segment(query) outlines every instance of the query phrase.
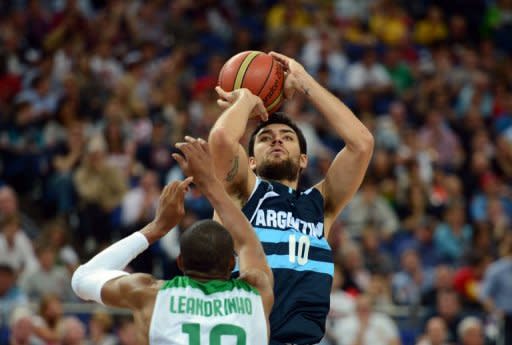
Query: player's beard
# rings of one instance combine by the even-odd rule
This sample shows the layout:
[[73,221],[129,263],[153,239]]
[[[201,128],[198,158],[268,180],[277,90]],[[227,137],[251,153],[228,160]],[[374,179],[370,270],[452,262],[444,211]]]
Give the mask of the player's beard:
[[290,157],[285,160],[277,161],[273,161],[265,160],[260,164],[256,168],[256,174],[264,179],[280,181],[283,180],[291,181],[295,181],[298,177],[300,169],[299,162],[295,162]]

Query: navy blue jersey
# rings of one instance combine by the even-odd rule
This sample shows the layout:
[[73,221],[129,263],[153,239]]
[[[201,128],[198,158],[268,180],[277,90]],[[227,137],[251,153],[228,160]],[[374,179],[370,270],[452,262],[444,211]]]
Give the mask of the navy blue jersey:
[[324,212],[323,197],[317,189],[313,188],[300,193],[282,184],[258,179],[256,188],[242,210],[253,226],[263,246],[269,264],[273,271],[275,282],[275,303],[270,317],[271,333],[270,345],[285,344],[315,344],[324,336],[326,318],[330,305],[330,293],[334,268],[331,249],[324,236]]

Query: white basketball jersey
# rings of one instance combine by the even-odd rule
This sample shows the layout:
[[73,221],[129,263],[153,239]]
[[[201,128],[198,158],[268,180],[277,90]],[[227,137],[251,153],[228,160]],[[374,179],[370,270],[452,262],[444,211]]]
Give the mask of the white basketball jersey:
[[261,297],[256,289],[243,280],[233,279],[225,281],[221,280],[214,280],[203,283],[190,278],[181,276],[165,282],[157,295],[151,322],[149,336],[150,345],[257,345],[268,344],[266,320]]

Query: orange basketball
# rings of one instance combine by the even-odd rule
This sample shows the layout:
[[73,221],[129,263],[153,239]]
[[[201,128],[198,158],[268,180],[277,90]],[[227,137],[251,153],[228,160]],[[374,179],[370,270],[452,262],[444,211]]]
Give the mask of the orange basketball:
[[218,83],[220,87],[226,91],[230,91],[241,88],[247,88],[254,94],[259,96],[262,100],[269,114],[278,110],[284,98],[283,90],[284,82],[284,73],[282,65],[271,56],[265,53],[257,51],[244,51],[232,57],[225,63],[220,72]]

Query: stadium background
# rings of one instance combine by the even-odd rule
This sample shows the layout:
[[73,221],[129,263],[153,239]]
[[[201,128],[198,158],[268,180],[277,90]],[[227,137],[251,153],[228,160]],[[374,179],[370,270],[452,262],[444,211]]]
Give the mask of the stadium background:
[[[439,316],[437,331],[446,333],[446,343],[468,344],[479,336],[463,336],[470,327],[459,327],[466,316],[477,316],[463,325],[483,324],[486,343],[497,343],[498,319],[485,311],[478,296],[485,272],[511,245],[512,183],[512,0],[427,0],[405,1],[383,0],[283,1],[261,0],[225,1],[5,0],[0,2],[0,343],[13,334],[37,332],[41,344],[69,344],[71,335],[84,330],[86,344],[130,344],[131,323],[122,313],[79,302],[69,289],[70,272],[109,242],[135,230],[152,218],[162,185],[182,175],[170,156],[175,142],[187,135],[205,137],[219,113],[213,88],[220,68],[227,57],[244,50],[278,51],[299,60],[313,76],[343,100],[371,130],[376,140],[375,152],[364,185],[334,225],[337,238],[333,245],[339,269],[333,294],[332,338],[324,343],[343,344],[335,339],[344,317],[354,316],[354,297],[364,293],[372,298],[374,308],[392,317],[403,344],[434,343],[435,330],[425,336],[425,326],[430,318]],[[317,181],[343,143],[305,101],[298,96],[282,108],[301,125],[310,146],[310,164],[301,183],[309,185]],[[211,216],[210,204],[193,189],[186,198],[187,215],[174,232],[133,263],[132,269],[165,277],[175,273],[178,232],[195,220]],[[33,311],[33,330],[20,322],[29,305]]]

